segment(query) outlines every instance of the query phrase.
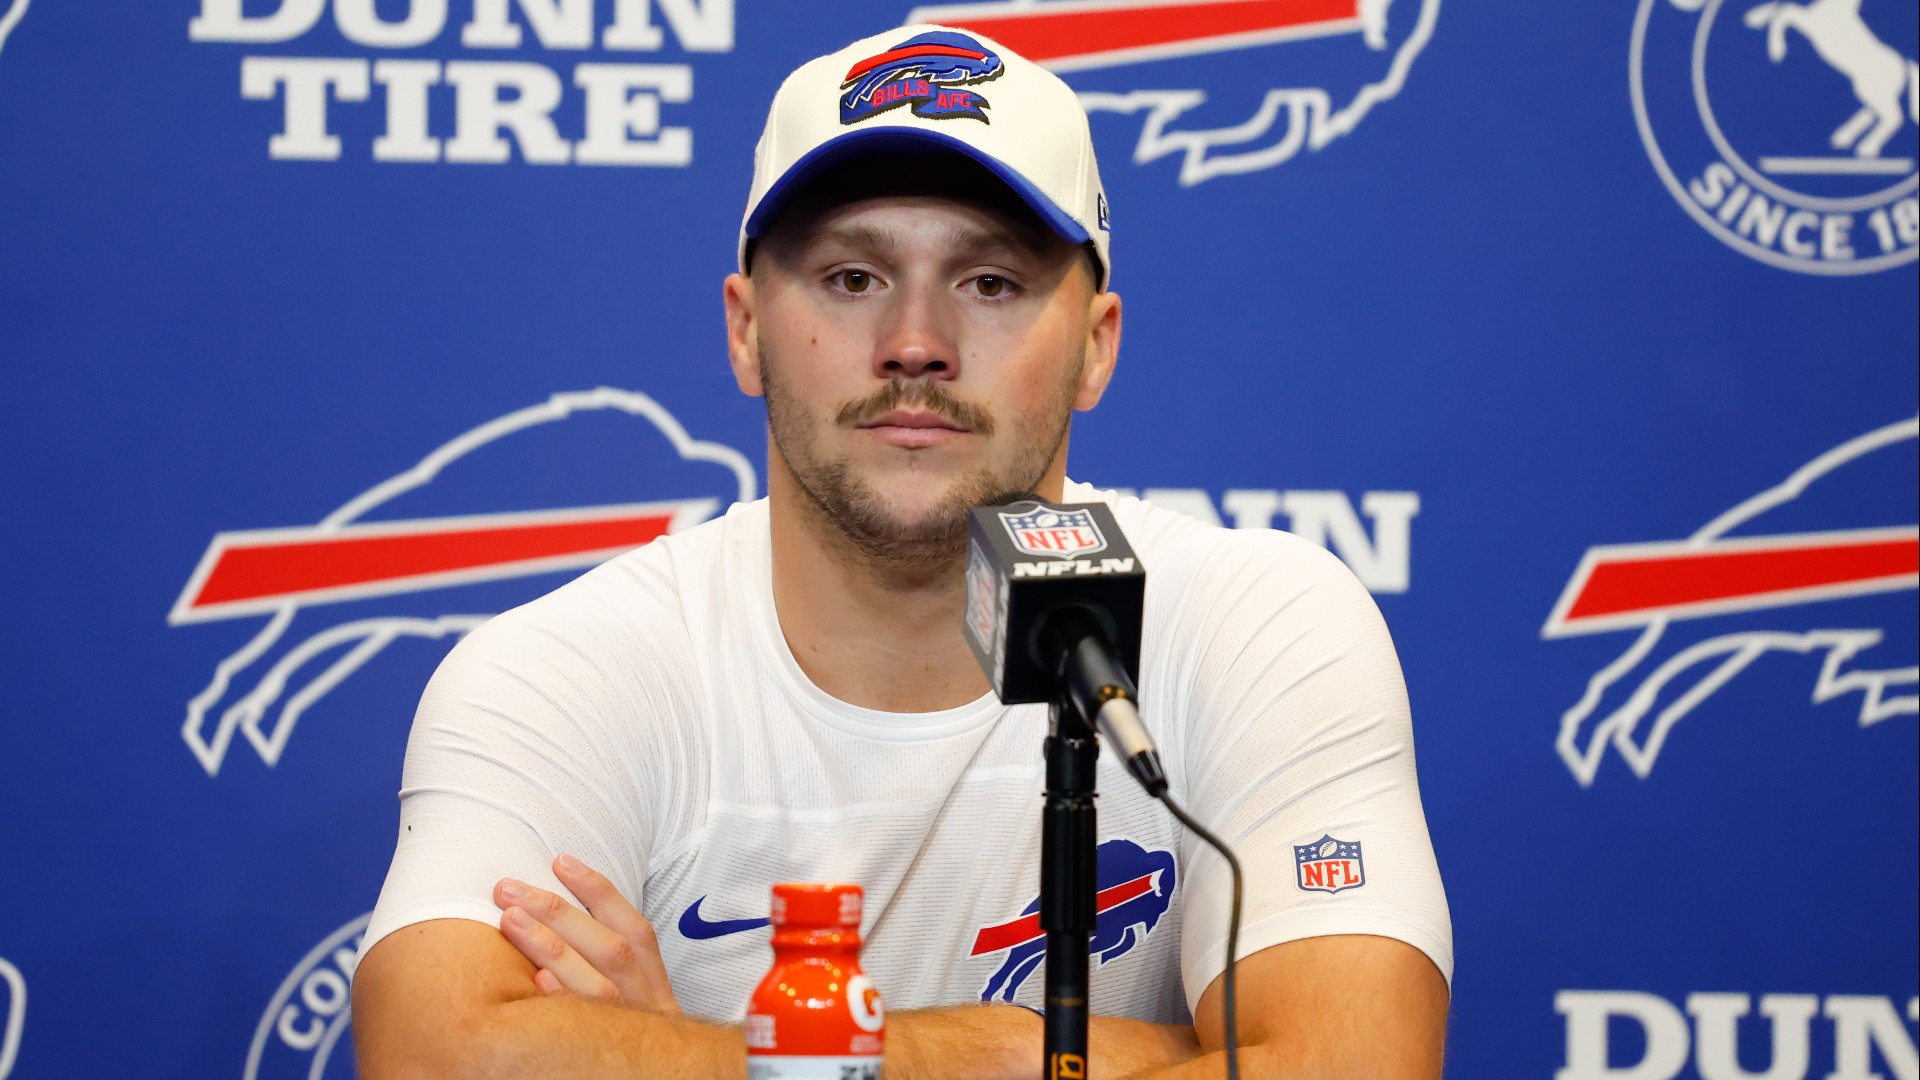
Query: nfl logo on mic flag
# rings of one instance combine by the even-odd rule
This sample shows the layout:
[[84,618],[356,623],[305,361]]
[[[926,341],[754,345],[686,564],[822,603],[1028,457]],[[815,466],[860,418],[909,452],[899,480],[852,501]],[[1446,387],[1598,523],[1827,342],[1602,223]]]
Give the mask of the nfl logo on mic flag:
[[1295,846],[1297,886],[1302,890],[1335,893],[1350,888],[1356,888],[1365,884],[1361,842],[1337,840],[1326,834],[1320,839],[1309,844]]
[[[1046,618],[1064,606],[1090,605],[1090,609],[1137,610],[1143,605],[1145,572],[1105,503],[1054,505],[1035,499],[1007,505],[974,508],[970,516],[965,636],[1003,703],[1016,704],[1052,701],[1056,686],[1055,672],[1043,670],[1033,651],[1033,638]],[[1106,627],[1126,668],[1137,671],[1140,645],[1138,623]]]
[[1018,550],[1028,555],[1057,558],[1075,558],[1094,554],[1107,549],[1107,542],[1090,509],[1058,510],[1043,506],[1030,513],[1000,513],[1000,518]]

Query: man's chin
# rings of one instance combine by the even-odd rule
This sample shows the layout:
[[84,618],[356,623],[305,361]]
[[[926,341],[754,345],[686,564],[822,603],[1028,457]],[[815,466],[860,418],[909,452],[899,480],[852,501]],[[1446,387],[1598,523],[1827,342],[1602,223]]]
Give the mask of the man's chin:
[[923,491],[889,498],[885,493],[878,493],[872,505],[876,525],[884,521],[883,531],[903,540],[930,540],[965,534],[967,513],[973,504],[963,493],[956,491],[941,492],[939,498],[929,498],[927,493]]

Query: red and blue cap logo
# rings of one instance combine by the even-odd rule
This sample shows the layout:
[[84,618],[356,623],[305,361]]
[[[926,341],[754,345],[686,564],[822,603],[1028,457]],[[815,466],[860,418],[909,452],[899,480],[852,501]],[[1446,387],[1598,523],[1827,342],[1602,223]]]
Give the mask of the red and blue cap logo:
[[964,88],[996,78],[1004,71],[1001,58],[970,35],[944,30],[918,34],[853,65],[842,80],[840,104],[842,124],[851,125],[901,106],[910,106],[913,116],[931,119],[969,117],[988,123],[986,97]]

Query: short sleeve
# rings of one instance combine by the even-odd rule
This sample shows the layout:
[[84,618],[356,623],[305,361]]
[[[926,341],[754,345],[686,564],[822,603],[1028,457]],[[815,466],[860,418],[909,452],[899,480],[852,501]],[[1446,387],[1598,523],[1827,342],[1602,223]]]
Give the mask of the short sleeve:
[[[423,693],[408,740],[400,797],[400,824],[394,856],[361,950],[400,928],[432,919],[465,918],[499,925],[492,889],[501,877],[512,877],[567,895],[549,868],[553,857],[569,852],[602,872],[639,905],[653,839],[665,813],[654,778],[679,762],[662,725],[646,722],[659,687],[648,685],[646,657],[610,623],[557,593],[485,623],[457,645],[437,670]],[[639,662],[615,665],[599,659],[624,655]]]
[[[1408,696],[1392,640],[1372,598],[1346,567],[1325,550],[1287,534],[1236,532],[1228,535],[1185,592],[1173,632],[1191,644],[1190,676],[1181,688],[1188,724],[1175,779],[1192,812],[1234,848],[1246,873],[1240,957],[1284,942],[1324,935],[1365,934],[1399,939],[1424,952],[1451,982],[1452,944],[1449,914],[1418,791]],[[1183,842],[1189,871],[1182,930],[1182,973],[1190,1008],[1224,968],[1230,896],[1229,868],[1194,836]]]

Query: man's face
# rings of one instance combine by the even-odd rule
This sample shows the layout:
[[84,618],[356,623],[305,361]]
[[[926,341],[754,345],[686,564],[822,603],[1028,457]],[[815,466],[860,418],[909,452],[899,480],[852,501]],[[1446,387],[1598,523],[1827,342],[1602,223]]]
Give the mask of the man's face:
[[783,465],[806,498],[868,555],[917,561],[951,556],[964,547],[966,511],[976,505],[1059,482],[1071,409],[1092,407],[1106,383],[1118,337],[1118,298],[1098,292],[1081,250],[1052,234],[984,205],[933,196],[889,195],[791,214],[761,244],[750,279],[730,278],[727,297],[741,387],[766,396],[776,470]]

